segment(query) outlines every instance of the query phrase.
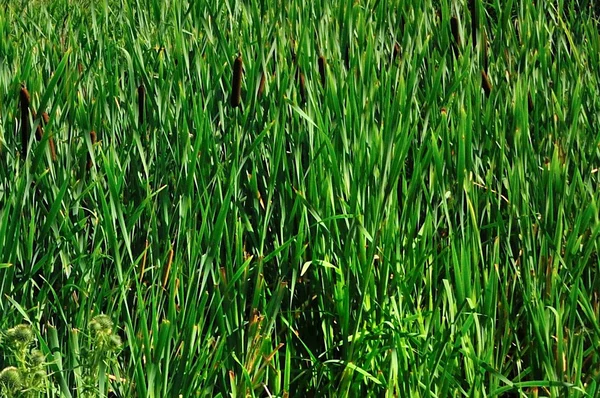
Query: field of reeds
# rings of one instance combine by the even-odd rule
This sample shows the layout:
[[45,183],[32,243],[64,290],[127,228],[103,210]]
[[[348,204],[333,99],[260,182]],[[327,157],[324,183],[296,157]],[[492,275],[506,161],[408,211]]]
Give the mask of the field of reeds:
[[372,0],[345,1],[186,0],[2,0],[0,8],[0,397],[596,397],[600,390],[600,8],[594,1]]

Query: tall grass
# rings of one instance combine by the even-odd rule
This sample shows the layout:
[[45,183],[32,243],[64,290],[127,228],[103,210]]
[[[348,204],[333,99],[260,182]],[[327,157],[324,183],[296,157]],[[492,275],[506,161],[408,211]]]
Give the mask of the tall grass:
[[[373,1],[369,2],[162,1],[150,0],[79,2],[54,0],[39,2],[6,2],[0,9],[0,301],[0,330],[28,323],[48,364],[47,396],[78,396],[78,392],[127,397],[256,396],[594,396],[598,394],[600,323],[599,305],[600,95],[600,38],[592,2]],[[107,314],[123,344],[117,360],[95,362],[97,389],[91,393],[79,347],[98,314]],[[51,114],[39,143],[28,139],[42,121],[23,111],[22,82],[29,92],[27,107]],[[6,350],[2,350],[0,371],[14,362]],[[54,138],[56,162],[47,149],[48,139]]]

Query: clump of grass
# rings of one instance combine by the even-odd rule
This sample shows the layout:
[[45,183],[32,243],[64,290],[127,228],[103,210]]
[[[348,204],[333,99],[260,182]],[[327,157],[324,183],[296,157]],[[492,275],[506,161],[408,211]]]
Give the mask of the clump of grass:
[[26,87],[22,85],[20,92],[20,106],[21,128],[21,139],[22,157],[25,159],[27,156],[27,151],[29,138],[31,133],[30,116],[30,95]]
[[243,64],[242,57],[238,56],[234,61],[232,79],[232,89],[230,101],[231,107],[235,108],[239,106],[241,101],[241,85]]

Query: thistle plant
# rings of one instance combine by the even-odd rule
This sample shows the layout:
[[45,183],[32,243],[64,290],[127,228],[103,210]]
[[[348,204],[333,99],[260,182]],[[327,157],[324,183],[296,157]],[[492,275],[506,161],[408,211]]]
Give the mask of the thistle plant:
[[4,333],[2,346],[13,365],[5,368],[0,372],[0,391],[3,397],[26,397],[37,396],[42,393],[45,393],[48,385],[48,379],[46,371],[46,359],[44,354],[39,350],[32,347],[35,341],[34,334],[30,326],[25,324],[22,324],[8,330]]
[[120,337],[114,332],[114,324],[110,317],[103,314],[94,317],[89,323],[88,343],[80,354],[82,359],[81,379],[79,388],[81,397],[92,397],[105,396],[105,381],[107,377],[107,371],[112,365],[116,364],[116,354],[120,351],[122,344]]

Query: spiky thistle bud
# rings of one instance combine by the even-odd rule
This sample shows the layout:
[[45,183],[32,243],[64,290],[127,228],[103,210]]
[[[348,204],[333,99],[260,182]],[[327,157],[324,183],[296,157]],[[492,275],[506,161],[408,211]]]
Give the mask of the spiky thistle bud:
[[22,324],[10,329],[6,333],[6,341],[11,345],[17,347],[25,347],[29,345],[33,340],[34,336],[30,326],[25,324]]
[[4,369],[0,372],[0,385],[4,385],[8,389],[12,391],[20,388],[22,384],[22,376],[19,370],[15,367],[11,366]]
[[31,355],[30,353],[29,360],[30,364],[34,367],[40,366],[44,363],[46,359],[44,354],[39,350],[35,349],[37,350],[32,350]]
[[99,334],[105,334],[107,335],[112,333],[113,323],[110,317],[103,314],[101,314],[94,317],[90,322],[89,326],[92,333],[96,335]]

